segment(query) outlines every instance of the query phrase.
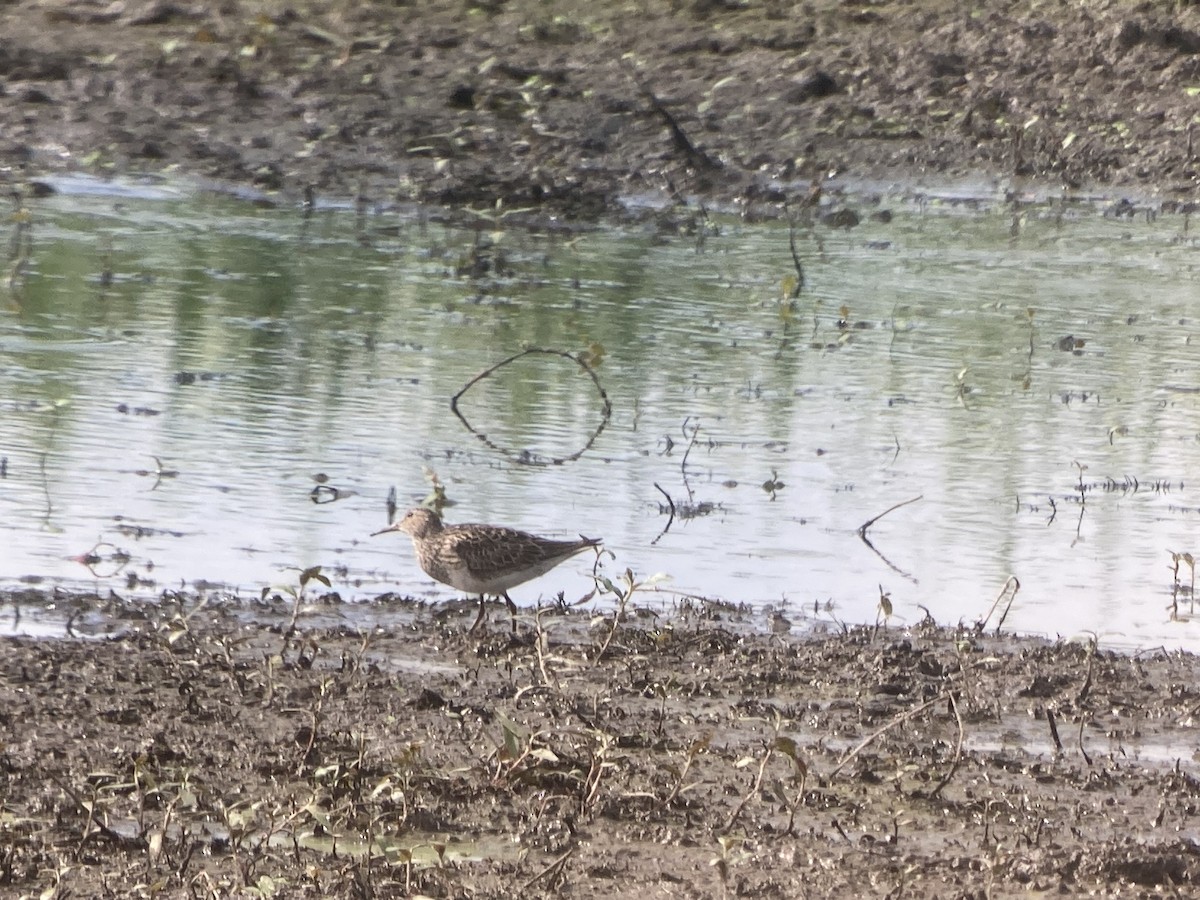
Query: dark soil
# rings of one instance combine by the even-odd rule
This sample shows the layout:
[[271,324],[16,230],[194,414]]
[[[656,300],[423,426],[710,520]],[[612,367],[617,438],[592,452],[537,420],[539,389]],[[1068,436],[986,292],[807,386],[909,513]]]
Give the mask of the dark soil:
[[743,201],[751,211],[774,212],[783,198],[835,173],[854,177],[1028,176],[1048,183],[1156,193],[1174,203],[1196,196],[1197,167],[1191,133],[1200,85],[1200,9],[1189,3],[891,2],[680,0],[631,4],[526,0],[429,0],[383,3],[194,3],[169,0],[17,0],[0,5],[0,160],[14,182],[67,168],[102,173],[173,172],[235,186],[253,186],[290,203],[309,196],[541,209],[583,218],[613,212],[622,196],[686,196]]
[[[733,608],[688,603],[667,619],[636,613],[623,622],[547,610],[524,616],[516,637],[499,617],[479,638],[465,636],[474,604],[428,607],[386,597],[373,604],[344,605],[331,595],[294,617],[290,600],[248,605],[171,596],[154,605],[57,597],[53,609],[65,622],[61,639],[5,638],[0,659],[0,892],[10,896],[613,897],[1026,897],[1032,895],[1193,896],[1200,884],[1194,751],[1200,699],[1200,659],[1160,651],[1131,657],[1075,643],[1050,643],[925,626],[798,637]],[[17,609],[45,613],[47,598],[29,594]]]

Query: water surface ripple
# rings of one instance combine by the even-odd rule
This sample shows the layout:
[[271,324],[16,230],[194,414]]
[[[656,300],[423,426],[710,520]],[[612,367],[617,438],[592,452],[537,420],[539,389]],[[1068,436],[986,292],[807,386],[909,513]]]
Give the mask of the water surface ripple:
[[[632,226],[556,236],[485,223],[481,229],[435,224],[422,214],[322,210],[311,218],[202,195],[110,196],[74,193],[36,201],[30,270],[23,288],[4,293],[0,322],[0,581],[146,593],[216,581],[247,593],[294,581],[299,568],[322,564],[344,597],[365,598],[386,590],[449,596],[421,574],[400,539],[366,537],[385,524],[385,497],[394,485],[404,506],[422,499],[434,471],[454,503],[448,519],[494,521],[554,535],[602,535],[613,554],[607,572],[668,573],[667,590],[783,608],[793,620],[872,622],[883,590],[900,621],[980,619],[1010,574],[1022,584],[1006,627],[1048,635],[1096,633],[1104,645],[1200,648],[1185,596],[1180,620],[1172,620],[1172,553],[1200,553],[1193,473],[1200,469],[1199,367],[1193,342],[1196,248],[1183,217],[1109,218],[1092,209],[1012,208],[1004,205],[885,204],[895,215],[848,230],[801,233],[808,287],[794,303],[784,298],[791,269],[786,226],[722,221],[705,242]],[[595,352],[614,415],[589,454],[561,466],[524,467],[475,439],[450,412],[449,400],[473,375],[528,346]],[[524,357],[463,398],[469,420],[495,444],[551,456],[570,451],[596,427],[599,401],[587,377],[560,358]],[[590,589],[587,559],[513,592],[520,604]],[[870,528],[875,553],[856,534],[867,519],[918,495]],[[343,499],[313,503],[318,475]],[[667,521],[665,491],[681,514],[655,543]]]

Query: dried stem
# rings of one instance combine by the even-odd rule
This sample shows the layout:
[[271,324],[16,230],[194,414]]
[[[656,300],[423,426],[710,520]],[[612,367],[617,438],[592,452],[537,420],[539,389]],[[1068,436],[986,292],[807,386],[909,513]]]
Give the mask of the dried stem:
[[[450,405],[451,410],[467,429],[488,447],[523,465],[536,466],[546,466],[557,465],[576,460],[589,450],[608,424],[612,411],[612,404],[595,371],[585,360],[565,351],[541,348],[530,348],[498,362],[472,378],[451,398]],[[551,458],[532,456],[527,452],[515,452],[496,444],[485,434],[475,429],[460,411],[458,404],[460,399],[475,385],[494,374],[498,370],[526,356],[534,354],[557,356],[573,361],[585,371],[591,379],[601,400],[603,410],[600,423],[582,447],[570,455]]]
[[850,762],[864,749],[881,736],[895,726],[904,722],[936,704],[945,700],[948,694],[944,692],[931,699],[898,715],[885,725],[870,735],[845,755],[839,763],[826,776],[831,778],[835,775]]
[[927,796],[931,799],[937,797],[955,774],[960,764],[962,756],[962,749],[965,731],[964,723],[954,693],[948,695],[948,702],[956,717],[958,728],[958,734],[956,743],[954,759],[950,768],[940,782],[930,790]]

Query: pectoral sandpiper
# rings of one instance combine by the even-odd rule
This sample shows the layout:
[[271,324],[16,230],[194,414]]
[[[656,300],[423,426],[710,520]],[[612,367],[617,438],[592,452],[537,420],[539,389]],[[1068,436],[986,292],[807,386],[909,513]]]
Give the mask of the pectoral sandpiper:
[[484,619],[486,596],[500,597],[506,602],[516,628],[516,607],[507,592],[511,588],[542,575],[574,555],[600,544],[599,540],[582,537],[578,540],[552,540],[510,528],[481,524],[463,524],[444,526],[438,514],[421,506],[411,510],[401,519],[374,535],[401,530],[411,537],[419,566],[433,579],[467,593],[480,595],[480,612],[468,633],[473,633]]

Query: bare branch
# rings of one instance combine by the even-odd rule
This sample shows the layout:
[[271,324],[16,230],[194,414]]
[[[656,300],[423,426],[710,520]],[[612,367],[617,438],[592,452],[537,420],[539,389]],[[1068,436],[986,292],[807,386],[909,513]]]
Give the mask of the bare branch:
[[[488,447],[504,455],[518,464],[534,466],[552,466],[576,460],[589,450],[609,422],[612,411],[612,404],[595,371],[585,360],[566,351],[541,348],[529,348],[491,366],[471,379],[451,398],[450,405],[451,410],[467,429]],[[568,456],[549,458],[532,456],[526,452],[518,453],[496,444],[485,434],[475,429],[459,409],[458,402],[471,388],[497,371],[521,358],[534,354],[558,356],[574,362],[587,373],[595,386],[602,404],[602,415],[600,423],[582,447]]]

